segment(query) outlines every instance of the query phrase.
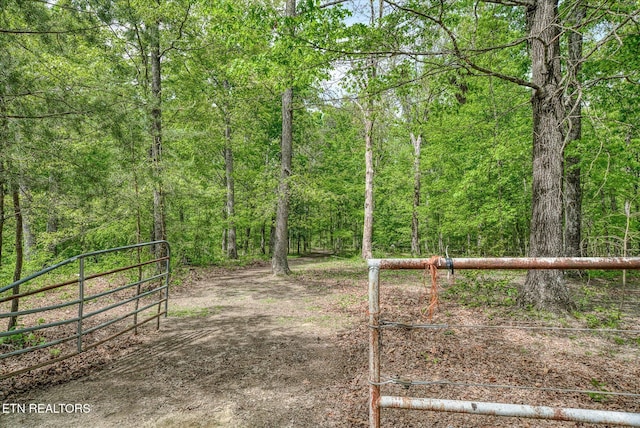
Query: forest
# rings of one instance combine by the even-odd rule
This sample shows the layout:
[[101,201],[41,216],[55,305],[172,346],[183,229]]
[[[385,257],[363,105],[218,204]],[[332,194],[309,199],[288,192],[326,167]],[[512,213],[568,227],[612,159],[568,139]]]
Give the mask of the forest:
[[[318,249],[366,258],[388,256],[640,256],[640,48],[639,3],[632,0],[297,0],[0,0],[0,276],[3,286],[25,274],[86,251],[164,239],[171,242],[174,259],[181,264],[208,265],[239,258],[273,258],[274,273],[287,273],[286,256]],[[551,270],[527,281],[553,284],[557,279]]]

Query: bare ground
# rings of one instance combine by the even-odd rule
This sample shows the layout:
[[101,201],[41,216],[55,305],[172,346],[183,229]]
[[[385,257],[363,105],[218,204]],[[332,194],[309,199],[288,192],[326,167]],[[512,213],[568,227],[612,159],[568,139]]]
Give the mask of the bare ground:
[[[172,290],[169,314],[158,333],[152,330],[134,338],[128,337],[55,366],[0,383],[0,396],[4,404],[87,404],[83,412],[66,413],[0,412],[1,427],[367,427],[368,367],[368,331],[365,266],[341,265],[322,259],[302,259],[292,263],[294,274],[286,278],[274,278],[266,264],[238,269],[194,269],[192,279]],[[583,389],[640,393],[640,369],[637,337],[614,337],[589,334],[465,328],[384,331],[382,368],[385,378],[444,381],[449,384],[424,386],[383,386],[383,394],[518,403],[640,412],[638,396],[603,396],[577,393],[563,394],[543,388]],[[392,410],[383,410],[383,427],[588,426],[580,424]],[[420,273],[385,277],[382,299],[384,317],[408,323],[424,323],[425,291]],[[494,325],[514,322],[505,306],[472,308],[458,304],[464,297],[455,291],[442,297],[434,322],[461,325]],[[520,385],[526,389],[499,388],[503,384]]]

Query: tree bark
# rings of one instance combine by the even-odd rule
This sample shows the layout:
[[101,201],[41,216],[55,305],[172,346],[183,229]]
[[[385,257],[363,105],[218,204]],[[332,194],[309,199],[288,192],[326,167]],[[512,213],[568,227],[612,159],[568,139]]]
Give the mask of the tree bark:
[[[561,190],[563,167],[563,137],[562,128],[565,111],[562,97],[559,30],[557,0],[537,0],[533,6],[527,8],[527,17],[530,30],[530,44],[532,64],[532,82],[538,89],[532,94],[533,133],[532,213],[530,235],[530,257],[558,256],[562,255],[562,194]],[[519,303],[523,306],[556,311],[571,308],[571,301],[568,290],[563,280],[562,272],[558,270],[530,270],[527,275],[524,285],[519,290]]]
[[23,197],[20,207],[21,211],[21,222],[23,230],[22,232],[23,240],[23,249],[22,247],[23,256],[26,260],[30,260],[35,250],[36,244],[36,237],[33,231],[32,222],[32,213],[29,202],[32,198],[30,190],[22,178],[19,185],[19,191]]
[[[228,111],[224,111],[225,133],[225,145],[224,149],[225,169],[226,187],[227,193],[226,210],[228,224],[227,245],[227,255],[229,259],[238,259],[236,229],[234,221],[235,213],[235,193],[233,167],[233,153],[231,145],[231,122]],[[224,83],[225,89],[229,90],[229,84],[225,81]]]
[[[566,109],[568,128],[567,141],[565,149],[573,143],[581,139],[581,110],[580,75],[583,52],[583,37],[579,27],[583,22],[586,16],[586,6],[583,1],[579,0],[578,4],[574,7],[568,23],[570,28],[568,36],[568,97]],[[566,155],[565,159],[564,170],[565,177],[564,182],[564,212],[565,218],[564,241],[564,255],[571,257],[578,257],[582,255],[581,242],[581,214],[582,200],[580,158],[576,155]]]
[[[288,275],[290,271],[287,260],[289,241],[288,225],[289,203],[289,178],[291,174],[292,148],[293,130],[292,126],[293,116],[293,88],[288,88],[284,93],[282,97],[282,128],[281,151],[281,169],[278,193],[278,203],[277,207],[273,254],[272,261],[272,270],[275,275]],[[292,0],[288,0],[288,5]]]
[[[14,186],[12,190],[12,194],[14,209],[14,214],[16,223],[15,230],[15,240],[16,258],[13,278],[13,282],[19,281],[21,277],[24,254],[23,253],[23,220],[20,202],[20,190],[18,186]],[[9,318],[8,326],[8,330],[14,329],[17,324],[17,316],[13,316]],[[13,299],[11,305],[11,312],[17,312],[19,308],[19,299]],[[14,285],[12,289],[12,294],[16,295],[20,293],[20,285]]]
[[418,208],[420,204],[421,175],[420,172],[420,156],[422,141],[422,135],[420,134],[416,137],[412,132],[410,135],[414,150],[414,193],[413,202],[412,225],[412,238],[411,249],[412,255],[420,255],[421,251],[419,239],[419,227]]
[[[152,143],[151,152],[151,156],[153,180],[153,219],[154,241],[167,240],[166,227],[165,196],[163,188],[162,169],[162,98],[161,75],[160,28],[160,23],[157,21],[150,26],[150,53],[151,75],[151,116],[152,120],[151,129]],[[159,245],[155,247],[155,254],[156,258],[166,257],[167,253],[166,245]]]
[[[272,258],[272,270],[275,275],[288,275],[290,271],[287,258],[289,245],[288,223],[289,207],[289,178],[291,173],[293,135],[293,87],[288,87],[282,95],[282,125],[281,148],[281,167],[278,191],[278,201],[276,215],[275,241]],[[296,10],[296,0],[287,0],[285,13],[287,17],[294,17]]]
[[6,107],[4,93],[4,86],[0,86],[0,165],[0,266],[2,266],[3,230],[4,232],[5,216],[4,206],[5,196],[5,192],[7,184],[7,178],[5,166],[5,158],[4,158],[8,141],[8,123],[5,117],[7,112]]
[[3,236],[5,220],[5,212],[4,208],[5,198],[5,172],[3,162],[0,158],[0,268],[2,265],[2,260],[3,250],[2,252],[3,244]]
[[[364,119],[365,159],[365,195],[364,208],[363,231],[361,254],[363,259],[368,259],[373,257],[372,250],[373,234],[374,212],[374,177],[375,173],[374,168],[373,145],[374,115],[374,100],[369,96],[367,100],[367,106],[363,109]],[[372,56],[369,60],[369,74],[368,79],[371,80],[375,78],[377,73],[377,62]],[[376,13],[373,0],[370,0],[370,18],[372,28],[376,22]],[[378,17],[382,18],[382,2],[381,2]]]
[[368,259],[372,257],[373,223],[374,219],[373,215],[374,211],[374,172],[373,149],[373,132],[374,124],[372,107],[373,101],[368,101],[369,105],[365,110],[365,116],[364,120],[365,130],[365,191],[364,214],[363,227],[362,250],[362,259]]

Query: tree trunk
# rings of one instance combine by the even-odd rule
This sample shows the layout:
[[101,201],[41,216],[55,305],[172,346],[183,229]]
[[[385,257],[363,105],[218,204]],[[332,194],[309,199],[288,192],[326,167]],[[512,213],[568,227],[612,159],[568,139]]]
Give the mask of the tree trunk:
[[[59,221],[58,206],[59,205],[58,198],[59,192],[57,179],[53,173],[50,173],[49,176],[48,213],[46,227],[46,233],[51,234],[56,233],[58,230]],[[48,251],[52,252],[54,255],[57,254],[57,240],[49,238]]]
[[[162,176],[162,106],[161,71],[160,34],[160,25],[157,21],[150,26],[150,52],[151,74],[151,90],[152,94],[151,103],[151,116],[152,120],[151,129],[152,141],[151,154],[153,181],[153,199],[154,241],[167,240],[166,229],[165,196],[164,194]],[[167,249],[165,245],[158,245],[155,249],[155,254],[156,258],[165,257]]]
[[420,134],[416,137],[412,132],[410,136],[414,149],[414,191],[413,202],[412,225],[412,233],[411,252],[413,256],[420,255],[421,251],[419,239],[419,227],[418,208],[420,204],[421,175],[420,172],[420,156],[422,140],[422,135]]
[[[579,27],[584,21],[586,14],[586,7],[583,1],[579,0],[578,4],[574,7],[568,23],[570,28],[568,38],[568,77],[569,81],[568,88],[567,114],[569,128],[566,140],[566,147],[581,139],[581,111],[580,74],[583,52],[583,37]],[[578,257],[582,255],[581,246],[581,207],[582,203],[580,159],[577,155],[565,156],[564,172],[565,176],[564,185],[564,210],[565,218],[564,241],[564,255],[571,257]]]
[[2,266],[2,261],[3,235],[5,220],[4,201],[5,203],[5,193],[7,182],[5,163],[6,149],[8,141],[8,122],[6,118],[6,113],[7,113],[4,94],[4,86],[0,86],[0,165],[0,266]]
[[[293,99],[293,88],[288,88],[282,96],[282,129],[281,152],[281,171],[278,192],[278,203],[276,217],[275,240],[272,261],[272,270],[275,275],[286,275],[290,273],[287,257],[289,242],[288,225],[289,203],[289,178],[291,174],[292,147],[293,131],[292,125],[293,117],[293,111],[292,107]],[[289,11],[290,3],[296,3],[288,0],[287,5]]]
[[[50,172],[48,180],[49,186],[48,217],[47,215],[46,232],[49,233],[53,233],[57,232],[59,220],[57,207],[58,203],[57,196],[59,195],[58,184],[56,177]],[[51,248],[52,251],[55,248]]]
[[5,174],[4,167],[2,159],[0,159],[0,268],[2,265],[2,259],[3,251],[2,253],[3,243],[3,235],[5,220],[5,213],[4,209],[5,197]]
[[[224,151],[225,167],[226,189],[227,190],[226,211],[228,223],[227,248],[227,255],[229,259],[238,259],[236,231],[234,220],[235,212],[234,208],[235,202],[235,193],[233,171],[233,154],[231,144],[231,122],[227,111],[224,116],[225,128],[225,144]],[[225,81],[225,88],[229,88],[229,84]]]
[[227,229],[225,228],[224,227],[222,231],[221,242],[221,249],[224,254],[226,254],[228,246],[227,245]]
[[[281,149],[281,170],[278,191],[278,202],[276,216],[275,242],[273,251],[272,262],[272,270],[275,275],[288,275],[290,271],[287,258],[289,245],[288,225],[289,205],[289,178],[291,173],[293,135],[293,87],[288,87],[282,95],[282,126]],[[294,17],[296,10],[296,0],[286,0],[286,8],[285,12],[287,17]]]
[[21,180],[19,187],[19,191],[23,197],[21,205],[21,221],[23,230],[22,234],[23,238],[23,247],[22,249],[23,255],[26,260],[30,260],[35,250],[36,244],[36,237],[33,231],[32,223],[33,224],[29,200],[30,201],[32,200],[31,193],[25,182]]
[[[12,190],[13,203],[14,207],[14,214],[16,223],[15,230],[15,239],[16,259],[13,279],[13,283],[19,281],[21,277],[24,253],[23,255],[23,221],[20,203],[20,190],[18,186],[14,186]],[[9,317],[8,330],[14,329],[17,323],[17,316]],[[11,305],[11,312],[17,312],[19,309],[19,299],[13,299]],[[12,294],[16,295],[20,293],[20,288],[18,284],[12,288]]]
[[373,222],[374,204],[374,171],[373,148],[373,132],[374,124],[372,106],[373,101],[369,101],[369,106],[365,112],[365,191],[364,214],[363,228],[362,249],[362,258],[367,259],[372,258]]
[[275,243],[276,237],[275,239],[276,233],[276,228],[275,224],[276,218],[272,217],[271,221],[269,239],[269,256],[273,256]]
[[[361,255],[363,259],[367,259],[372,258],[373,225],[374,221],[374,177],[375,173],[374,168],[373,145],[374,113],[374,100],[369,96],[367,100],[367,106],[363,109],[364,119],[365,157],[365,194],[364,209],[363,232]],[[368,79],[371,80],[375,78],[377,73],[377,62],[372,56],[369,60],[369,74]],[[373,27],[376,22],[376,14],[373,0],[370,0],[370,12],[371,26]],[[380,4],[379,17],[382,18],[382,4]]]
[[[528,8],[527,15],[530,32],[530,44],[532,64],[532,81],[539,89],[535,90],[532,99],[533,123],[533,151],[532,212],[530,236],[530,257],[547,257],[560,256],[562,252],[562,202],[563,142],[562,127],[564,115],[564,106],[562,100],[559,30],[557,0],[536,0],[535,5]],[[532,306],[539,309],[556,310],[565,310],[571,307],[571,301],[567,287],[564,283],[561,270],[529,270],[525,282],[519,291],[519,303],[524,306]]]

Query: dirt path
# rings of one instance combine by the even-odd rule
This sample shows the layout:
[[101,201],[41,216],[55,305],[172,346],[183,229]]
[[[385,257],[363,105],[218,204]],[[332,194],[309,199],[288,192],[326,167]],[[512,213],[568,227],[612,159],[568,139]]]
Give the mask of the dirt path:
[[[233,271],[209,270],[201,272],[202,277],[196,284],[176,290],[170,300],[170,317],[162,322],[161,331],[147,343],[107,367],[76,380],[11,397],[11,403],[52,405],[48,412],[23,414],[19,411],[0,414],[0,425],[6,427],[142,427],[296,427],[345,426],[345,421],[334,409],[332,393],[335,385],[353,375],[352,362],[334,343],[335,336],[350,324],[349,318],[328,309],[335,300],[334,293],[325,282],[317,282],[303,275],[286,278],[273,278],[268,267],[262,266]],[[84,404],[83,409],[70,414],[54,412],[72,408],[61,404]],[[303,259],[293,263],[294,269],[317,260]]]

